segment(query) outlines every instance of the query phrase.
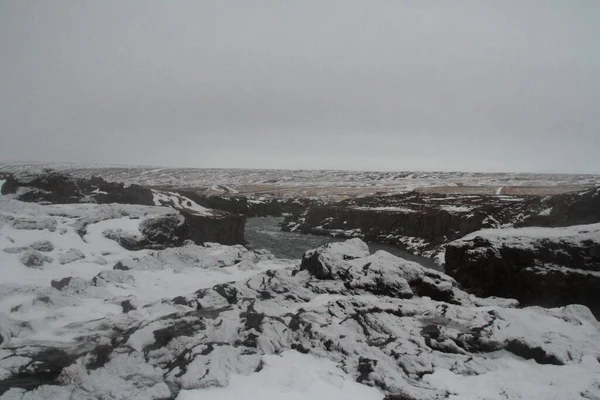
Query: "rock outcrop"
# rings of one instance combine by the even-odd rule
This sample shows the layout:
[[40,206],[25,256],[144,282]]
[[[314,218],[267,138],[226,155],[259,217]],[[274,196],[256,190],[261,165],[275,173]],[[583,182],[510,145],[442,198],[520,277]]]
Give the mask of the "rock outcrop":
[[75,178],[67,174],[50,170],[45,170],[39,173],[21,172],[10,175],[2,187],[2,194],[15,194],[16,198],[22,201],[35,202],[46,202],[56,204],[82,203],[89,202],[103,204],[114,203],[127,204],[154,205],[152,191],[139,185],[126,186],[122,183],[108,182],[96,176],[88,180]]
[[129,250],[148,248],[162,248],[181,245],[185,240],[191,240],[196,243],[215,242],[225,244],[245,244],[244,234],[245,216],[207,209],[197,204],[193,200],[174,192],[159,192],[137,185],[126,186],[122,183],[108,182],[98,176],[90,179],[75,178],[69,175],[50,170],[46,170],[40,173],[21,172],[10,175],[2,187],[2,194],[11,194],[18,200],[29,202],[61,204],[86,203],[107,204],[130,204],[150,206],[160,205],[175,208],[181,215],[148,219],[140,225],[141,235],[108,230],[105,236],[115,240]]
[[600,318],[600,223],[559,228],[540,228],[536,227],[479,231],[447,245],[445,263],[446,272],[452,276],[468,290],[479,296],[497,296],[515,298],[527,305],[539,305],[547,307],[555,307],[574,303],[589,306],[596,316]]
[[279,217],[283,215],[291,215],[298,216],[305,212],[308,208],[323,205],[324,201],[319,198],[271,198],[263,197],[251,198],[239,195],[233,195],[229,196],[221,195],[209,195],[201,194],[191,189],[186,190],[169,188],[165,190],[180,194],[192,200],[201,206],[234,214],[241,214],[247,217],[265,217],[270,216]]
[[[600,325],[584,305],[548,310],[536,307],[519,309],[516,302],[499,299],[479,299],[460,290],[452,278],[383,252],[369,254],[364,242],[357,239],[329,245],[307,252],[300,268],[294,265],[278,266],[270,259],[272,269],[260,269],[261,257],[238,246],[213,248],[191,245],[159,251],[141,259],[125,262],[131,269],[99,274],[90,281],[69,277],[53,281],[43,301],[23,305],[16,312],[50,316],[62,334],[60,346],[32,341],[40,324],[18,328],[9,320],[1,320],[0,331],[5,339],[0,360],[0,397],[39,400],[47,398],[159,399],[185,397],[189,390],[228,386],[235,375],[251,376],[271,367],[273,359],[281,360],[277,368],[294,368],[296,375],[303,372],[308,360],[324,358],[339,368],[341,372],[312,378],[341,385],[343,373],[358,382],[378,389],[379,398],[413,400],[437,400],[445,398],[518,398],[529,392],[536,398],[592,398],[600,387]],[[247,262],[231,282],[204,285],[174,297],[147,302],[132,296],[101,297],[120,287],[147,296],[148,290],[137,290],[135,273],[146,283],[149,270],[178,270],[179,274],[163,274],[177,285],[182,281],[176,276],[200,269],[229,268],[230,275],[244,257]],[[58,312],[94,302],[114,305],[106,315],[73,323]],[[257,268],[250,277],[240,277]],[[101,306],[88,312],[102,312]],[[295,382],[294,375],[284,382]]]
[[448,242],[480,229],[496,227],[517,222],[533,210],[541,209],[537,198],[501,196],[467,195],[463,196],[412,192],[401,195],[359,198],[318,207],[312,207],[302,216],[290,216],[284,223],[283,230],[342,237],[359,237],[368,241],[394,244],[416,253],[425,254]]
[[545,197],[541,201],[541,211],[530,215],[515,226],[537,226],[556,227],[585,224],[591,224],[600,222],[600,187],[578,192],[568,193]]

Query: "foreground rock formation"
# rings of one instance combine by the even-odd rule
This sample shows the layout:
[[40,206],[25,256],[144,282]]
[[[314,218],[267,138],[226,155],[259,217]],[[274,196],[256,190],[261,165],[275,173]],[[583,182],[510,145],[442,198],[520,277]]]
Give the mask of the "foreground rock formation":
[[532,304],[553,307],[576,303],[589,306],[596,316],[600,318],[600,223],[559,228],[527,228],[479,231],[447,245],[445,263],[446,272],[460,282],[463,286],[479,296],[497,296],[515,298],[525,304]]
[[[182,399],[205,398],[220,386],[224,398],[232,385],[265,375],[279,378],[263,380],[263,386],[286,384],[283,393],[296,393],[320,386],[338,393],[353,379],[352,390],[367,399],[422,399],[475,398],[498,399],[597,398],[600,391],[600,326],[587,307],[577,304],[551,310],[538,307],[519,308],[516,300],[493,298],[482,299],[464,292],[453,278],[381,251],[371,255],[363,241],[354,239],[308,251],[301,261],[275,260],[268,252],[215,244],[197,245],[187,240],[179,247],[127,249],[109,236],[130,238],[143,237],[142,229],[150,221],[179,213],[167,207],[108,204],[38,205],[0,197],[0,259],[4,272],[0,288],[0,399]],[[21,254],[36,251],[43,260],[34,266],[21,262]],[[318,391],[314,398],[329,396]]]

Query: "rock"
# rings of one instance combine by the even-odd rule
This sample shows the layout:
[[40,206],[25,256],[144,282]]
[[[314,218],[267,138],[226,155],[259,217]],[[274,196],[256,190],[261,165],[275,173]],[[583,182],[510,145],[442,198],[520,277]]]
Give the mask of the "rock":
[[[479,299],[462,291],[452,278],[383,252],[368,254],[364,242],[355,240],[309,251],[306,256],[325,264],[319,270],[329,270],[327,279],[316,278],[307,268],[300,270],[297,265],[263,272],[246,279],[220,284],[166,300],[139,305],[134,297],[113,297],[105,300],[128,314],[108,312],[104,318],[74,323],[61,327],[62,338],[76,338],[59,344],[62,352],[75,355],[66,363],[57,358],[59,368],[49,368],[50,379],[42,379],[34,360],[47,360],[43,349],[34,344],[19,349],[1,348],[0,369],[8,372],[0,377],[0,392],[24,388],[18,395],[42,398],[143,398],[155,399],[185,397],[181,390],[227,386],[234,375],[249,376],[270,366],[274,357],[304,353],[306,360],[327,358],[342,371],[338,374],[322,373],[326,382],[343,382],[347,375],[358,382],[375,387],[388,399],[440,400],[450,395],[458,398],[517,397],[533,389],[542,398],[570,398],[595,393],[600,372],[600,325],[584,305],[545,310],[539,307],[514,308],[515,304],[502,299]],[[214,269],[218,253],[223,265],[239,262],[246,255],[261,257],[238,246],[211,245],[204,247],[188,244],[185,249],[169,248],[138,259],[135,269],[181,263]],[[56,292],[37,305],[45,311],[55,309],[61,301],[71,309],[81,298]],[[126,271],[102,271],[91,281],[96,283],[126,276]],[[428,291],[438,287],[439,299],[452,293],[452,302],[421,297],[422,286],[429,286]],[[313,372],[311,380],[296,381],[294,375],[286,376],[285,383],[303,386],[320,376],[321,370]],[[310,364],[292,361],[293,368],[298,371]],[[110,292],[106,290],[90,290],[89,294]]]
[[66,173],[46,169],[44,171],[35,173],[25,172],[16,173],[8,178],[2,188],[2,194],[15,194],[19,200],[30,202],[45,202],[56,204],[87,203],[91,202],[103,204],[115,203],[126,204],[154,205],[152,191],[139,185],[131,185],[126,187],[123,183],[114,183],[108,182],[96,176],[89,179],[78,179]]
[[58,224],[56,220],[52,218],[31,219],[27,218],[20,218],[13,221],[13,226],[15,229],[28,230],[47,230],[51,232],[55,232]]
[[484,231],[474,233],[449,244],[446,250],[446,271],[470,291],[479,296],[495,296],[515,298],[527,305],[533,304],[548,307],[556,307],[568,304],[583,304],[591,308],[596,316],[600,316],[600,224],[594,224],[560,228],[539,228],[535,227]]
[[322,235],[331,235],[344,238],[358,237],[367,241],[394,244],[415,253],[421,254],[437,250],[447,242],[484,228],[490,228],[519,221],[533,210],[541,210],[540,199],[534,198],[482,195],[447,195],[428,193],[411,192],[405,194],[390,196],[372,196],[347,200],[320,206],[310,207],[307,212],[301,215],[290,215],[284,221],[283,230]]
[[115,241],[124,248],[128,250],[135,251],[141,250],[145,248],[152,248],[152,244],[148,241],[141,235],[129,232],[126,232],[120,229],[111,229],[103,231],[103,236],[107,238]]
[[306,252],[301,263],[300,270],[306,270],[318,279],[343,281],[345,289],[366,291],[375,295],[381,295],[399,298],[411,298],[415,295],[430,297],[435,300],[456,303],[460,302],[459,298],[455,296],[456,282],[445,275],[436,271],[425,268],[416,263],[396,257],[384,251],[379,251],[374,254],[370,255],[367,244],[356,238],[342,242],[330,243],[314,250]]
[[92,280],[92,284],[95,286],[106,286],[106,284],[119,284],[134,285],[135,281],[134,277],[130,274],[125,272],[117,268],[113,270],[108,270],[102,271],[95,276]]
[[542,211],[530,214],[524,221],[517,224],[517,226],[534,226],[557,227],[585,224],[591,224],[600,222],[600,187],[597,187],[583,191],[556,195],[542,199]]
[[191,212],[182,209],[180,213],[184,216],[187,229],[187,237],[195,243],[200,244],[207,242],[213,242],[230,245],[237,244],[245,244],[246,242],[244,237],[245,217],[240,215],[230,215],[232,214],[207,216],[201,215]]
[[127,313],[129,312],[137,309],[137,305],[130,299],[129,299],[121,302],[123,313]]
[[[83,195],[75,179],[69,175],[50,170],[45,170],[40,173],[19,172],[14,174],[8,178],[2,187],[2,194],[16,194],[18,199],[22,201],[36,202],[67,203],[78,203]],[[36,189],[18,192],[20,188]]]
[[170,215],[146,219],[141,222],[139,228],[140,231],[143,236],[148,242],[162,246],[163,248],[168,247],[181,246],[184,240],[189,237],[188,227],[185,224],[185,218],[179,214]]
[[85,258],[85,254],[80,250],[79,249],[71,248],[66,252],[59,255],[59,263],[63,265],[66,264],[74,262]]
[[37,268],[41,267],[48,262],[52,262],[52,258],[45,255],[36,250],[30,249],[25,251],[20,255],[19,259],[21,263],[28,267],[33,268]]
[[51,280],[51,286],[57,290],[71,294],[75,294],[80,292],[90,286],[90,282],[86,280],[79,277],[66,277],[59,280]]
[[54,246],[51,241],[46,240],[42,240],[44,241],[37,241],[31,244],[30,247],[38,251],[45,252],[50,252],[54,250]]
[[10,254],[18,254],[23,252],[29,249],[31,247],[25,246],[22,246],[18,247],[14,247],[4,248],[3,251]]

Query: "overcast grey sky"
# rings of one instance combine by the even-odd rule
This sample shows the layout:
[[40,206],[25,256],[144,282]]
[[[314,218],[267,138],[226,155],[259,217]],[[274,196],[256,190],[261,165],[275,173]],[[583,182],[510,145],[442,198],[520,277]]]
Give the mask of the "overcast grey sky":
[[342,0],[318,1],[152,1],[116,0],[112,1],[0,0],[0,161],[62,161],[202,167],[218,167],[401,170],[460,170],[600,173],[600,0],[510,1],[364,1]]

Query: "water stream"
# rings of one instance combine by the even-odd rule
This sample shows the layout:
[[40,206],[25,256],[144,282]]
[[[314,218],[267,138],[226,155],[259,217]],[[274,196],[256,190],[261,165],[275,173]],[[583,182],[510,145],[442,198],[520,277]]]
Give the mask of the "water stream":
[[[279,227],[284,218],[270,217],[258,217],[256,218],[248,218],[246,223],[245,236],[251,247],[258,249],[263,248],[272,252],[276,257],[280,258],[297,259],[301,258],[305,251],[315,248],[327,243],[346,240],[328,236],[307,235],[298,233],[282,232]],[[415,255],[391,245],[375,243],[369,243],[369,248],[372,253],[379,250],[384,250],[399,257],[416,262],[428,268],[439,269],[431,259]]]

